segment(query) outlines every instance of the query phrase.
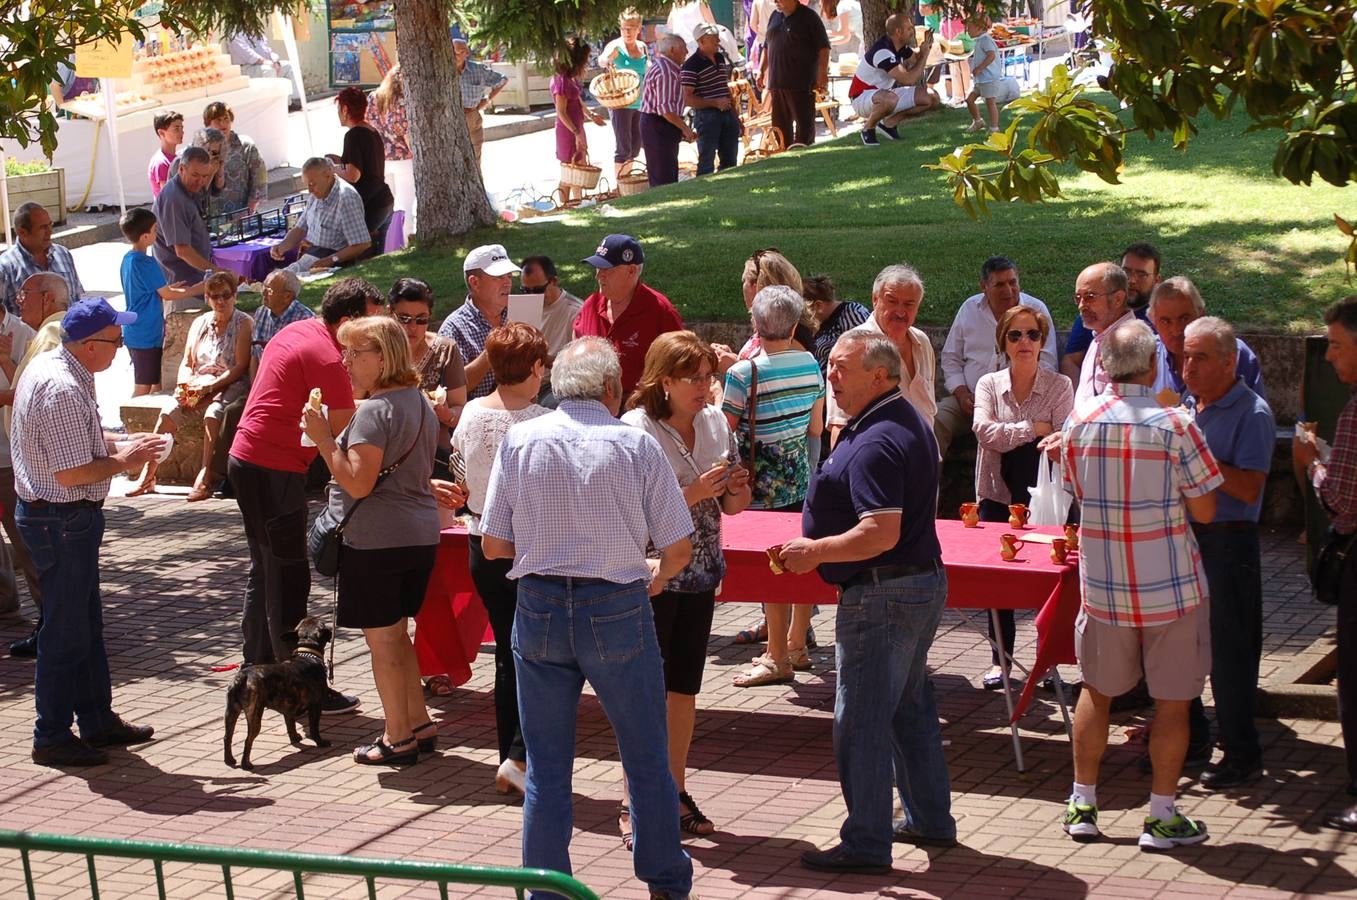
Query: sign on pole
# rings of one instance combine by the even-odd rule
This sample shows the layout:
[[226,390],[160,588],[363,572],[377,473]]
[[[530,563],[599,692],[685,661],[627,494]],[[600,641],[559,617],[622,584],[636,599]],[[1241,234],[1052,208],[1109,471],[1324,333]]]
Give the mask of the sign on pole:
[[75,57],[76,75],[100,79],[105,102],[106,114],[105,124],[108,134],[113,171],[118,185],[120,211],[126,212],[125,195],[121,175],[120,159],[117,136],[116,100],[113,79],[130,77],[132,73],[134,47],[130,36],[124,35],[117,40],[108,40],[77,45]]

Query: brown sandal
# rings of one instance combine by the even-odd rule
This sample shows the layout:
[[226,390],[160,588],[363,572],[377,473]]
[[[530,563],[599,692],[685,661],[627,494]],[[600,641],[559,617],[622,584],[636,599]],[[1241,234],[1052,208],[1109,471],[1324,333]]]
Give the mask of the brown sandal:
[[750,670],[734,675],[733,685],[737,687],[755,687],[759,686],[788,684],[794,682],[794,673],[789,660],[781,666],[776,665],[770,658],[759,658]]

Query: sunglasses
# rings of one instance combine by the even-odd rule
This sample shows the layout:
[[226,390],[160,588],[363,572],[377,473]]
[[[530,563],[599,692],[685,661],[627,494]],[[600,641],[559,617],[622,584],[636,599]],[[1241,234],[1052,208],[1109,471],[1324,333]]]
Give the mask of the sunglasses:
[[1040,343],[1042,337],[1040,331],[1036,329],[1031,329],[1023,330],[1015,329],[1007,332],[1006,335],[1007,340],[1014,343],[1019,342],[1024,336],[1033,343]]
[[679,376],[675,379],[697,387],[704,387],[709,386],[716,380],[718,376],[712,373],[689,376]]
[[402,325],[427,325],[431,319],[430,315],[426,314],[413,316],[404,314],[397,314],[393,317]]
[[522,285],[520,288],[522,294],[544,294],[547,286],[547,285],[530,286]]

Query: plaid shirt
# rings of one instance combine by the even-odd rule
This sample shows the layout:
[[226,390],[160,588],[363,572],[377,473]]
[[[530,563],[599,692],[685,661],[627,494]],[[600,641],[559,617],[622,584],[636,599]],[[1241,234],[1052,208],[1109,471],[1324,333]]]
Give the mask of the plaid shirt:
[[[507,322],[507,309],[501,314],[499,323],[493,324],[487,321],[468,296],[462,305],[446,318],[439,329],[438,334],[455,342],[465,364],[472,361],[481,354],[491,330]],[[488,372],[477,386],[468,385],[468,399],[474,399],[488,395],[496,389],[496,383],[492,372]]]
[[316,314],[295,299],[280,315],[276,315],[265,305],[261,304],[254,314],[254,321],[251,355],[257,360],[261,357],[265,346],[283,327],[297,321],[313,318]]
[[25,281],[34,274],[49,272],[59,275],[67,281],[70,289],[72,304],[81,298],[85,291],[76,270],[74,260],[69,250],[58,244],[51,244],[48,253],[48,267],[41,266],[16,238],[14,244],[0,256],[0,299],[10,313],[18,314],[17,294]]
[[81,500],[102,501],[108,494],[111,479],[65,488],[56,480],[55,473],[79,467],[109,455],[102,429],[96,398],[94,375],[63,347],[33,358],[18,384],[12,417],[13,461],[17,494],[25,501],[71,502]]
[[1315,469],[1314,487],[1325,507],[1333,514],[1332,526],[1341,533],[1347,534],[1357,530],[1357,394],[1353,395],[1342,411],[1336,425],[1329,464]]
[[506,76],[496,72],[492,68],[472,60],[468,60],[464,68],[460,72],[458,78],[464,110],[476,108],[489,96],[491,91],[508,80]]
[[352,185],[336,177],[329,194],[323,199],[311,195],[296,227],[305,228],[306,240],[316,247],[334,251],[342,250],[347,247],[371,241],[371,235],[366,225],[363,201]]
[[1208,594],[1197,543],[1189,525],[1184,497],[1199,497],[1218,487],[1224,479],[1200,431],[1186,410],[1160,407],[1149,387],[1115,382],[1096,398],[1077,404],[1065,430],[1063,469],[1082,513],[1080,577],[1084,608],[1090,617],[1115,626],[1143,627],[1167,624],[1192,611]]
[[483,533],[515,544],[515,559],[508,577],[516,579],[531,574],[598,578],[625,585],[651,578],[645,555],[648,544],[663,549],[693,534],[693,520],[666,455],[652,435],[618,421],[597,401],[564,400],[557,411],[514,426],[502,441],[491,476],[480,526]]

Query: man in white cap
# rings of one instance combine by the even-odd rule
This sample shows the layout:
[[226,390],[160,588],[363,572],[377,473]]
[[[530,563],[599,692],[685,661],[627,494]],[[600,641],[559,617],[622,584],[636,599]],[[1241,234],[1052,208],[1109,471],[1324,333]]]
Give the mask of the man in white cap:
[[484,396],[494,391],[496,384],[485,349],[486,339],[492,330],[505,324],[507,319],[508,298],[512,288],[512,276],[521,272],[501,244],[476,246],[464,259],[463,269],[468,291],[466,301],[445,319],[437,333],[456,342],[464,363],[469,400]]
[[633,237],[625,234],[610,234],[605,237],[593,255],[582,261],[596,268],[598,289],[586,298],[574,323],[575,337],[594,336],[606,338],[615,346],[621,361],[623,396],[629,396],[640,379],[649,347],[660,334],[684,329],[681,317],[667,297],[641,282],[644,260],[641,244]]

